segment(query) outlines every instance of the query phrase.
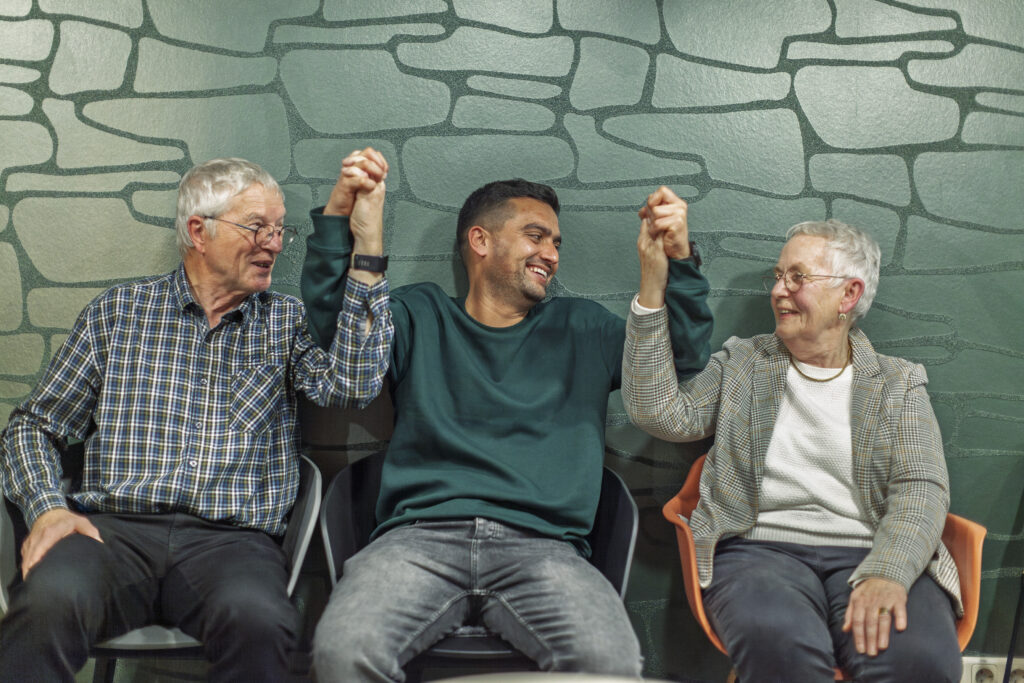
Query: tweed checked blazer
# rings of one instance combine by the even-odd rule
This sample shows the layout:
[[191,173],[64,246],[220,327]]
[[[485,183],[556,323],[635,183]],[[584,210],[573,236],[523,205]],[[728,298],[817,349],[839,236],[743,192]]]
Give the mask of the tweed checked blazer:
[[[707,457],[700,482],[700,502],[689,522],[694,535],[701,587],[711,585],[715,544],[721,539],[743,534],[755,524],[766,453],[784,392],[790,354],[773,333],[745,339],[729,338],[704,370],[680,384],[676,378],[665,310],[645,315],[630,313],[624,350],[622,396],[628,415],[637,426],[660,438],[675,442],[693,441],[715,433],[715,442]],[[851,434],[855,483],[874,534],[872,547],[849,581],[880,577],[901,583],[906,589],[925,571],[951,596],[958,616],[962,614],[958,576],[954,563],[941,539],[949,502],[949,486],[940,433],[925,387],[927,380],[924,367],[905,360],[877,354],[861,330],[850,331],[853,359]]]

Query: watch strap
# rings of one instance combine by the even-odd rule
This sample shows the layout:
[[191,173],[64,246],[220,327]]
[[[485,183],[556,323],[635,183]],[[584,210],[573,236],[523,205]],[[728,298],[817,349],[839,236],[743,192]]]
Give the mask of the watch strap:
[[388,264],[388,256],[375,256],[359,254],[355,254],[353,258],[353,268],[360,270],[379,273],[385,272]]

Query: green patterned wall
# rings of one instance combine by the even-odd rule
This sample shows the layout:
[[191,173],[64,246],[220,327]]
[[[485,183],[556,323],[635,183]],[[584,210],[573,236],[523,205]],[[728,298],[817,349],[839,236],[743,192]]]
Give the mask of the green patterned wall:
[[[1010,0],[514,0],[315,0],[232,2],[185,0],[0,0],[0,422],[29,391],[84,304],[107,285],[174,267],[173,200],[177,180],[192,164],[217,155],[245,156],[264,165],[284,186],[290,218],[308,230],[307,210],[323,202],[344,154],[371,143],[391,160],[387,222],[392,284],[431,279],[455,293],[464,282],[451,248],[455,211],[468,191],[490,179],[520,175],[553,184],[562,198],[565,243],[556,291],[595,299],[622,314],[638,281],[635,207],[655,186],[666,183],[691,202],[691,227],[703,251],[717,319],[715,341],[771,330],[771,314],[756,278],[773,264],[787,226],[831,215],[870,230],[883,246],[883,270],[877,300],[863,327],[880,350],[925,363],[953,483],[953,510],[987,524],[981,620],[969,652],[1005,652],[1024,554],[1024,225],[1024,4]],[[658,513],[700,448],[658,443],[629,426],[617,396],[612,398],[608,461],[627,477],[643,511],[642,539],[627,602],[646,648],[649,673],[666,677],[717,677],[727,668],[693,624],[682,595],[672,531]],[[310,438],[337,453],[382,439],[381,419],[311,413]],[[275,287],[296,294],[304,246],[296,242],[277,264]]]

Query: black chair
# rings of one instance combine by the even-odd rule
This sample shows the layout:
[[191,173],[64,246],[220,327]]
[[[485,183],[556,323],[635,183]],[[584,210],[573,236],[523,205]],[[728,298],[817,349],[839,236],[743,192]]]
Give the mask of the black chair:
[[[351,464],[336,475],[325,492],[320,514],[320,523],[332,585],[338,581],[345,561],[368,543],[372,531],[376,528],[375,509],[379,491],[384,452],[378,452]],[[638,527],[637,507],[626,485],[616,473],[606,467],[603,472],[602,490],[592,532],[587,538],[592,550],[590,562],[601,571],[623,598],[627,587]],[[522,670],[537,670],[536,664],[497,635],[480,626],[465,626],[439,641],[406,665],[407,681],[419,681],[425,668],[456,668]]]
[[[96,659],[93,682],[113,683],[118,658],[130,657],[139,658],[203,658],[201,643],[176,628],[152,623],[93,646],[90,654]],[[312,461],[302,455],[300,462],[300,481],[295,504],[289,513],[287,530],[282,541],[282,548],[289,562],[290,573],[287,591],[291,596],[297,581],[314,529],[321,501],[322,479],[320,471]],[[7,500],[0,507],[0,616],[8,609],[8,588],[20,578],[20,554],[18,548],[26,531],[20,512]],[[75,490],[79,485],[83,456],[81,443],[68,448],[62,457],[68,490]]]

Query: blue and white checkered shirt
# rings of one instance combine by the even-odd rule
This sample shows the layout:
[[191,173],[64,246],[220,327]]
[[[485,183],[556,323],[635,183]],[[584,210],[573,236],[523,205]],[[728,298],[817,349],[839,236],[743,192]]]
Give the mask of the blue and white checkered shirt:
[[297,489],[300,437],[297,421],[297,394],[302,393],[318,405],[365,406],[381,391],[393,336],[386,279],[371,287],[349,279],[335,339],[328,353],[319,348],[308,335],[304,305],[295,297],[269,292],[250,295],[212,330],[189,288],[183,265],[170,274],[115,286],[88,305],[30,397],[14,411],[0,441],[4,493],[21,508],[29,525],[44,511],[65,506],[57,447],[66,436],[87,439],[82,489],[71,497],[80,510],[129,513],[181,512],[280,535]]

